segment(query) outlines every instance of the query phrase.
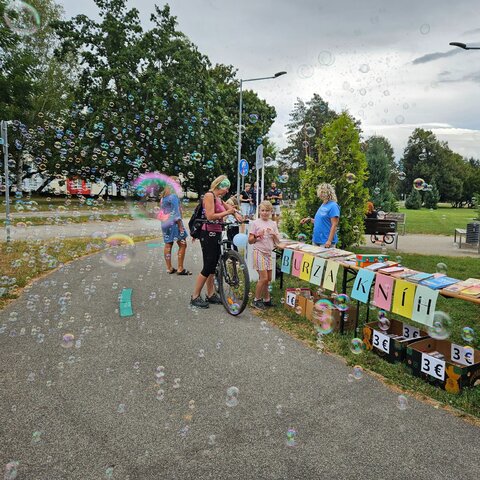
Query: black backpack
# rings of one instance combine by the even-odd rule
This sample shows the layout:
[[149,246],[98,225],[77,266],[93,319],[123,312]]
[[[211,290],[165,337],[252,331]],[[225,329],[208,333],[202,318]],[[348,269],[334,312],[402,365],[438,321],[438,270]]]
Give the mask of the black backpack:
[[196,239],[200,238],[201,229],[203,224],[198,220],[205,220],[203,209],[202,200],[200,200],[195,209],[188,223],[189,228],[191,237]]

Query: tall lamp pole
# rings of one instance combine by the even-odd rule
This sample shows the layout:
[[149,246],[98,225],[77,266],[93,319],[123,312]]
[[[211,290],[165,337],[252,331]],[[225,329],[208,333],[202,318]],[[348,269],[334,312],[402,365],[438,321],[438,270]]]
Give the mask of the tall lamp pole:
[[249,79],[240,79],[240,86],[239,109],[238,136],[238,146],[237,150],[238,154],[237,163],[237,200],[240,205],[240,170],[241,154],[242,120],[243,98],[243,83],[264,80],[277,78],[287,73],[288,72],[282,71],[274,74],[273,76],[257,78]]
[[9,174],[8,155],[8,124],[11,122],[4,121],[0,121],[0,138],[3,145],[4,161],[5,187],[6,221],[5,219],[6,235],[6,240],[8,244],[10,241],[10,202],[9,198],[10,190]]

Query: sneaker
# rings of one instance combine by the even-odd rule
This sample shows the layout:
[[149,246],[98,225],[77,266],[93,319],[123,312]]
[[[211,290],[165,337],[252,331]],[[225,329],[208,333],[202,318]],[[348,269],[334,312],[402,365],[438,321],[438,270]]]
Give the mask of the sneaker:
[[204,308],[209,308],[209,303],[206,301],[200,296],[198,296],[198,297],[194,299],[192,297],[190,303],[193,307]]
[[261,300],[255,300],[252,302],[252,306],[257,309],[261,310],[265,310],[266,308],[263,301]]
[[205,297],[206,302],[213,304],[222,304],[222,301],[216,293],[214,293],[210,298],[207,294]]
[[271,299],[270,299],[267,301],[263,300],[263,303],[265,307],[276,307],[276,304],[273,303]]

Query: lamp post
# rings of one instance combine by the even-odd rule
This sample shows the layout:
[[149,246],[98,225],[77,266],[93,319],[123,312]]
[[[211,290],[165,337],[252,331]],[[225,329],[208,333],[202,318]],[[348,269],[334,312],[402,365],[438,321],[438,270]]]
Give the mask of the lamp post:
[[465,50],[480,50],[480,46],[469,46],[464,43],[458,42],[450,42],[449,45],[454,46],[461,48]]
[[283,71],[275,73],[273,76],[248,79],[240,79],[240,87],[239,110],[238,135],[238,145],[237,152],[238,150],[237,167],[237,200],[240,205],[240,172],[241,150],[241,139],[242,131],[241,133],[242,123],[243,94],[243,83],[264,80],[277,78],[287,73],[288,72]]
[[8,124],[11,122],[5,121],[0,121],[0,139],[2,139],[4,158],[5,189],[5,199],[6,209],[5,216],[6,238],[7,243],[11,242],[10,241],[10,202],[9,198],[10,188],[9,176],[8,153]]

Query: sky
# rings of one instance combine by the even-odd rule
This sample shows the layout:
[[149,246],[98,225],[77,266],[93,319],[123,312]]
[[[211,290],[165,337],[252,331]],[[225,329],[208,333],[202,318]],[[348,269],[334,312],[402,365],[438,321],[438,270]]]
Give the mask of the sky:
[[[366,0],[362,2],[355,0],[242,0],[170,0],[171,13],[177,17],[178,27],[212,62],[233,65],[241,79],[264,77],[285,70],[288,74],[277,79],[247,83],[245,87],[255,91],[277,110],[277,118],[271,130],[271,138],[280,149],[286,145],[286,125],[297,98],[308,101],[316,92],[337,111],[346,109],[361,122],[364,138],[374,134],[386,136],[392,144],[397,159],[401,158],[409,136],[415,127],[431,129],[440,140],[448,141],[450,148],[464,156],[480,158],[480,50],[465,50],[450,46],[448,42],[457,41],[473,46],[480,45],[480,11],[476,0],[460,0],[456,2],[441,0]],[[60,0],[68,17],[84,14],[97,19],[97,8],[92,0]],[[149,0],[129,0],[128,6],[138,8],[145,29],[150,27],[149,17],[155,5],[163,6],[165,2]]]

